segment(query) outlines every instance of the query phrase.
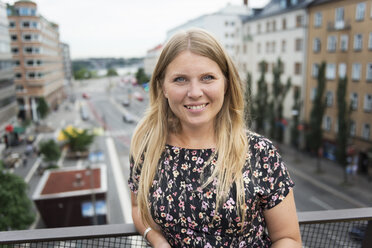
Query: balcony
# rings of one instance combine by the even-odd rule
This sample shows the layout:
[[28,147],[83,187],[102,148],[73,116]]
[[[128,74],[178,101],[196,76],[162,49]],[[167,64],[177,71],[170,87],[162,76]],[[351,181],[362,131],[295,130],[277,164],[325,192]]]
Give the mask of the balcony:
[[[135,229],[133,224],[119,224],[115,225],[89,226],[47,229],[0,232],[0,248],[11,247],[97,247],[148,247],[142,238]],[[372,247],[372,208],[356,208],[352,209],[321,211],[302,212],[298,213],[300,227],[304,247],[328,248],[333,247],[346,247],[350,248],[355,247]]]
[[330,31],[335,31],[350,30],[351,28],[351,23],[349,19],[348,21],[344,21],[330,22],[327,23],[327,30]]

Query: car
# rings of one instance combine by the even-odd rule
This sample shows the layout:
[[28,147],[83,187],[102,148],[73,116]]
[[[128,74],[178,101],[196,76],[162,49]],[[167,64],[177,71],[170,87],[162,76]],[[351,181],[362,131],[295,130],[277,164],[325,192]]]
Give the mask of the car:
[[124,99],[122,103],[123,106],[125,107],[129,107],[130,105],[130,103],[128,99]]
[[91,97],[86,93],[82,93],[82,97],[85,99],[89,99]]
[[125,113],[123,116],[123,121],[127,123],[134,123],[135,121],[133,116],[129,113]]
[[137,92],[134,92],[134,97],[139,101],[143,101],[144,99],[141,93]]

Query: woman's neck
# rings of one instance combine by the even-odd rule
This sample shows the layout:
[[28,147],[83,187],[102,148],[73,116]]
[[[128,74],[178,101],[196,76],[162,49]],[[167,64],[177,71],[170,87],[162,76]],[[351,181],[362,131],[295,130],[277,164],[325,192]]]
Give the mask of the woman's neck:
[[167,141],[168,144],[184,148],[204,149],[211,148],[216,148],[216,143],[214,129],[212,128],[199,129],[195,129],[184,127],[183,126],[179,133],[173,133],[169,134]]

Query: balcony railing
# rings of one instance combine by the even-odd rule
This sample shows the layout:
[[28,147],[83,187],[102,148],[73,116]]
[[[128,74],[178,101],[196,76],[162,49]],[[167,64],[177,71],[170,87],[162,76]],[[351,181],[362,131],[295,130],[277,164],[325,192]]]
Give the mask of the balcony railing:
[[[11,247],[51,247],[55,248],[72,247],[147,247],[142,237],[138,235],[133,224],[119,224],[117,225],[89,226],[46,229],[0,232],[0,248]],[[372,208],[358,208],[356,209],[350,209],[323,211],[305,212],[298,213],[299,220],[303,244],[303,247],[329,248],[332,247],[346,247],[350,248],[355,247],[372,247]]]

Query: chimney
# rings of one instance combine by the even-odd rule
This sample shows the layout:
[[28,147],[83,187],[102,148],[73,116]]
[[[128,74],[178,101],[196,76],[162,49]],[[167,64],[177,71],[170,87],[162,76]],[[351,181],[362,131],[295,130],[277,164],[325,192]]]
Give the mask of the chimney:
[[244,4],[244,6],[248,7],[248,0],[243,0]]

